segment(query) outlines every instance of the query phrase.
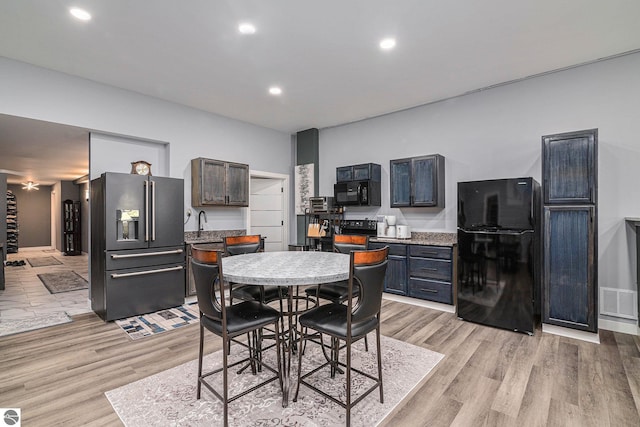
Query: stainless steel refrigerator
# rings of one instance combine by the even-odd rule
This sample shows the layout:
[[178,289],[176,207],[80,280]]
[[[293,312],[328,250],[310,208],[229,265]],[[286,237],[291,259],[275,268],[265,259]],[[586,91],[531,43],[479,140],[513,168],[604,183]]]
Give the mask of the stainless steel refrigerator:
[[537,316],[539,316],[540,274],[539,248],[540,186],[533,178],[521,178],[466,182],[458,182],[458,259],[457,314],[462,319],[482,324],[533,334]]
[[184,181],[180,179],[119,173],[106,173],[91,181],[91,308],[105,321],[118,319],[177,306],[184,302],[185,277],[184,227],[183,222]]

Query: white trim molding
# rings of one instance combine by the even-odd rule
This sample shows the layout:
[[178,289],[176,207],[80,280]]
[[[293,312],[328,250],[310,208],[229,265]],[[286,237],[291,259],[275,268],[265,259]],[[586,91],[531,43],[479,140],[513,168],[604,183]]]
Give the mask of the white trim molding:
[[599,328],[615,332],[623,333],[640,336],[640,327],[638,327],[637,323],[618,322],[613,320],[603,319],[599,319],[598,322]]
[[452,313],[456,312],[455,306],[424,300],[403,296],[387,293],[383,293],[383,299],[404,303],[418,306],[437,310]]
[[548,324],[542,323],[542,332],[580,340],[598,344],[600,344],[599,335],[596,333],[587,332]]

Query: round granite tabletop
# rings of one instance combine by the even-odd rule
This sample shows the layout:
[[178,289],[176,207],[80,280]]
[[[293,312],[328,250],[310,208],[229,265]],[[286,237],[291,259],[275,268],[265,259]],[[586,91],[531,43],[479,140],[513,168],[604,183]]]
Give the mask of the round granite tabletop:
[[223,273],[225,280],[237,283],[257,285],[272,285],[285,286],[310,285],[334,282],[348,279],[350,257],[346,254],[312,251],[286,251],[282,252],[262,252],[225,257],[222,261]]

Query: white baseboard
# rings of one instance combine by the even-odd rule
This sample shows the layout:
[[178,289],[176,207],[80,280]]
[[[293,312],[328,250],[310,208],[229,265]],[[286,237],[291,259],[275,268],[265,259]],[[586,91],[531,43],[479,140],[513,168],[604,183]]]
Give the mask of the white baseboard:
[[456,313],[455,306],[451,305],[428,301],[409,297],[397,295],[386,293],[383,294],[383,299],[404,303],[437,310],[452,313]]
[[54,247],[50,246],[39,246],[37,247],[19,247],[18,249],[18,253],[20,250],[27,251],[44,250],[48,250],[55,249]]
[[589,342],[593,343],[600,344],[599,337],[597,333],[586,332],[558,326],[542,323],[542,332],[557,335]]
[[632,323],[620,322],[612,321],[614,320],[599,319],[598,324],[600,329],[640,336],[640,327],[636,324]]

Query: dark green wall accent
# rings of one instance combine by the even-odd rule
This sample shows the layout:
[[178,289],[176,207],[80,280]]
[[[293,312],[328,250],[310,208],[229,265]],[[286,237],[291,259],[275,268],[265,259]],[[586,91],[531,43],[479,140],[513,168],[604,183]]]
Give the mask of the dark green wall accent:
[[[314,195],[318,195],[319,183],[319,130],[316,128],[311,128],[297,133],[296,142],[296,166],[310,163],[314,164]],[[297,244],[304,244],[306,231],[305,228],[305,219],[304,215],[297,215]]]

